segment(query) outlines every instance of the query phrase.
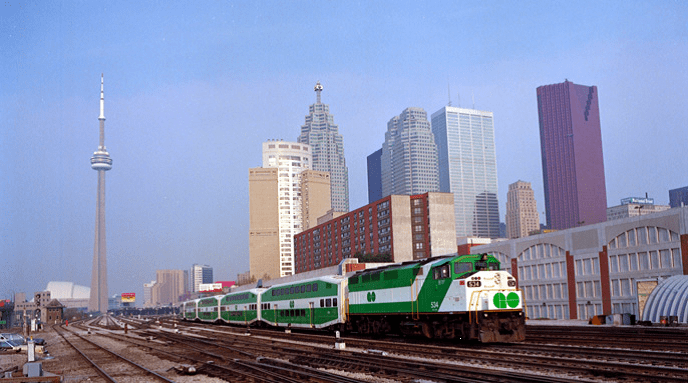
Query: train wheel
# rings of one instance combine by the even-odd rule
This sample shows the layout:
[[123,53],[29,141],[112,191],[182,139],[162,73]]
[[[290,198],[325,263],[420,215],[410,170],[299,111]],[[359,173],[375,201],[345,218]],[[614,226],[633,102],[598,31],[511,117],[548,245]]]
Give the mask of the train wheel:
[[370,318],[366,317],[361,320],[361,323],[362,333],[367,335],[376,334],[377,329],[377,325],[375,321],[370,320]]

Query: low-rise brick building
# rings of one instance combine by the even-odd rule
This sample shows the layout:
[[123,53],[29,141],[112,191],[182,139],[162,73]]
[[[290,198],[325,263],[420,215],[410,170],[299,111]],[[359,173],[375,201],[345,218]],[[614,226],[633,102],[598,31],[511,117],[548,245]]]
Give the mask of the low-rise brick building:
[[336,265],[343,259],[352,258],[362,254],[389,254],[393,263],[457,253],[453,199],[452,193],[429,192],[417,195],[391,195],[318,225],[294,236],[294,248],[297,273],[309,271]]

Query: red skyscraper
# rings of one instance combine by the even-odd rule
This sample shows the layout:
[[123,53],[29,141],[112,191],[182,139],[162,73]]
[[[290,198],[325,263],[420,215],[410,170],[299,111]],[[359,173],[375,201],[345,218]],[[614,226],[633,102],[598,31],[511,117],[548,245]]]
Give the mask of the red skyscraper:
[[606,191],[597,86],[577,85],[567,80],[563,83],[537,87],[538,108],[547,224],[549,228],[559,230],[582,225],[602,222],[606,221]]

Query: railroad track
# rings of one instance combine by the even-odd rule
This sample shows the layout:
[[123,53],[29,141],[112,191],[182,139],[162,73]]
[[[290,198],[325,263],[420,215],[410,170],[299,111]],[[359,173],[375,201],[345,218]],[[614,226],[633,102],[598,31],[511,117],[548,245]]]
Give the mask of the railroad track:
[[145,376],[147,381],[175,382],[133,361],[98,344],[75,332],[66,330],[60,326],[55,326],[54,329],[65,341],[68,344],[107,382],[123,382]]
[[[425,366],[435,362],[437,369],[449,370],[441,364],[454,363],[465,363],[470,368],[488,367],[514,371],[525,377],[524,381],[535,381],[539,379],[553,381],[553,376],[562,376],[563,381],[583,379],[599,380],[682,382],[688,381],[687,358],[680,352],[665,350],[661,352],[635,351],[609,347],[586,347],[524,344],[499,345],[447,345],[447,342],[439,343],[409,344],[407,339],[396,341],[385,341],[347,337],[343,339],[348,347],[373,348],[392,354],[407,355],[423,355],[426,359]],[[390,375],[394,375],[387,366],[404,363],[389,357],[378,359],[373,354],[364,358],[370,363],[358,363],[339,354],[331,358],[321,351],[311,351],[311,356],[300,354],[299,362],[313,366],[328,366],[334,368],[360,369],[364,371],[386,371]],[[251,334],[284,340],[306,342],[331,346],[334,342],[333,336],[293,333],[287,337],[283,332],[251,330]],[[191,332],[210,338],[226,339],[241,334],[243,330],[224,326],[214,326],[194,324],[188,327],[186,323],[182,325],[185,332]],[[517,376],[512,376],[508,379],[499,376],[493,377],[482,376],[482,380],[499,381],[516,381]],[[443,379],[463,379],[455,375],[445,374]],[[412,371],[423,366],[410,364],[407,370]],[[248,344],[240,347],[247,349],[253,346]]]
[[[310,382],[333,383],[356,383],[362,380],[340,376],[308,367],[270,358],[262,357],[260,353],[254,354],[238,348],[214,346],[204,340],[156,331],[130,336],[126,336],[118,331],[109,331],[104,328],[98,331],[100,336],[106,336],[121,342],[127,342],[157,355],[186,364],[190,363],[195,364],[196,372],[238,383],[276,382],[297,383],[306,381]],[[141,328],[149,328],[145,323]],[[158,328],[158,324],[151,327]],[[131,323],[133,327],[137,323]]]
[[647,350],[656,350],[660,351],[669,350],[677,352],[688,353],[688,328],[682,327],[677,328],[657,327],[628,327],[594,326],[587,327],[577,326],[550,326],[546,325],[536,326],[528,325],[527,330],[527,343],[550,343],[585,346],[603,344],[609,346]]
[[378,379],[387,378],[402,382],[415,382],[419,380],[446,382],[579,382],[580,377],[570,378],[509,370],[497,370],[492,366],[458,366],[454,363],[443,363],[439,361],[421,360],[410,360],[406,358],[358,352],[339,351],[326,348],[295,344],[281,340],[256,339],[242,335],[227,333],[219,336],[214,331],[203,339],[193,336],[166,333],[158,334],[168,340],[186,344],[197,342],[202,344],[202,348],[207,350],[211,347],[218,347],[228,352],[271,355],[270,361],[288,359],[291,369],[295,369],[294,365],[304,365],[313,368],[327,368],[345,371],[361,371]]

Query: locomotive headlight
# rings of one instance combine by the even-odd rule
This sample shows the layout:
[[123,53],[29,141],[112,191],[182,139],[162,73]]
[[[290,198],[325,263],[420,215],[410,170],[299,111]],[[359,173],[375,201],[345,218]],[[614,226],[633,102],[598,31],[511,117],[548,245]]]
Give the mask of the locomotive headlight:
[[509,287],[513,287],[516,286],[516,282],[513,280],[509,280],[507,283]]

